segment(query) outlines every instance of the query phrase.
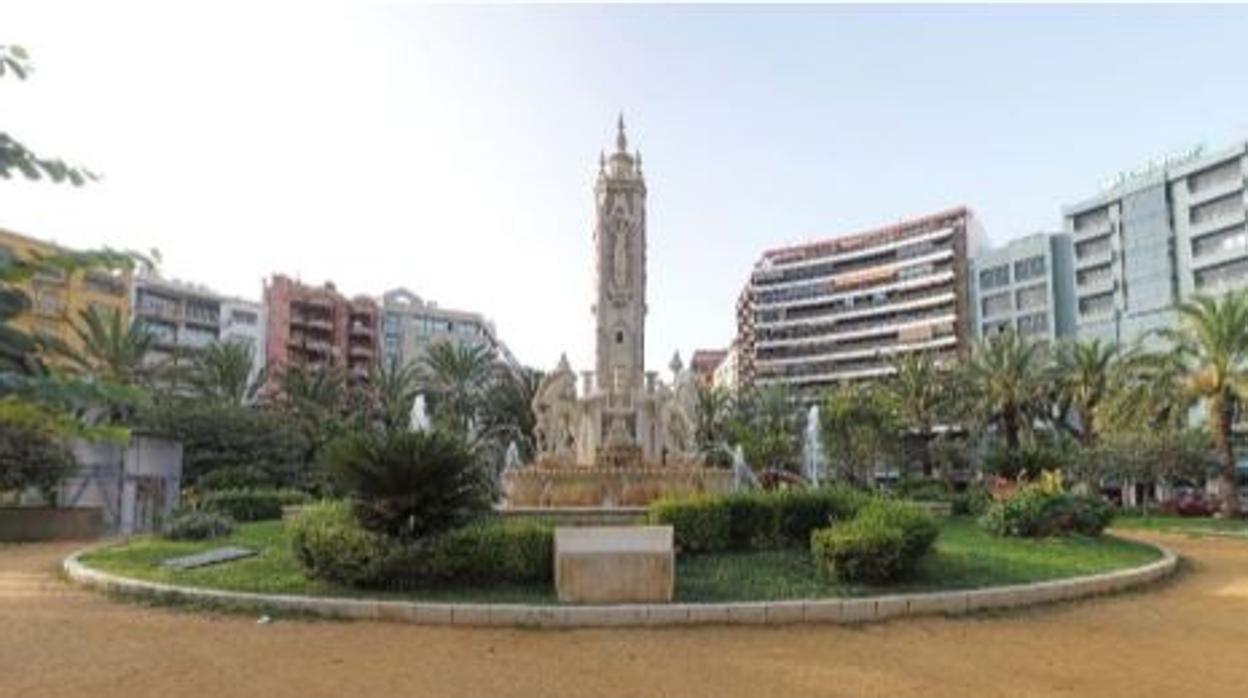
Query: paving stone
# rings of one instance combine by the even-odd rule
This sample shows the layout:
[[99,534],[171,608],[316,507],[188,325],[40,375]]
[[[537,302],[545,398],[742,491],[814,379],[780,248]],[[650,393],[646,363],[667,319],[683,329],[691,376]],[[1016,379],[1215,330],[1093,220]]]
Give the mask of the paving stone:
[[766,623],[771,624],[784,624],[799,623],[805,620],[806,601],[792,601],[790,602],[771,602],[766,604]]

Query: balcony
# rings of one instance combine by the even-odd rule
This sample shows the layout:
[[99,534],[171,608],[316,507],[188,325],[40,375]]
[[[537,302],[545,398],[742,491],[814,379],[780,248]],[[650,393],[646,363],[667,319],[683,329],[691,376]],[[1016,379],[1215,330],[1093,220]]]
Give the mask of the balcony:
[[1102,235],[1108,234],[1114,231],[1114,222],[1107,217],[1093,222],[1085,224],[1081,227],[1074,229],[1072,236],[1076,241],[1084,240]]
[[1116,258],[1112,245],[1106,245],[1085,249],[1081,254],[1076,247],[1076,256],[1075,265],[1076,271],[1090,267],[1112,263]]
[[329,355],[333,347],[331,343],[324,340],[306,337],[292,336],[288,344],[289,348],[303,351],[307,353],[323,355]]
[[1112,273],[1085,276],[1081,281],[1077,281],[1076,288],[1076,293],[1081,296],[1101,294],[1111,292],[1117,290],[1117,281]]
[[373,326],[369,324],[357,321],[352,323],[349,330],[351,335],[370,338],[374,336],[375,332]]
[[375,355],[375,351],[371,345],[361,345],[363,344],[352,343],[348,348],[348,356],[352,358],[359,358],[370,359]]
[[333,328],[333,323],[330,318],[301,314],[292,314],[290,322],[292,326],[296,326],[326,332],[332,332]]
[[1190,223],[1188,230],[1189,237],[1194,238],[1213,233],[1221,229],[1246,223],[1245,206],[1242,202],[1237,209],[1228,210],[1218,215],[1209,216],[1198,223]]

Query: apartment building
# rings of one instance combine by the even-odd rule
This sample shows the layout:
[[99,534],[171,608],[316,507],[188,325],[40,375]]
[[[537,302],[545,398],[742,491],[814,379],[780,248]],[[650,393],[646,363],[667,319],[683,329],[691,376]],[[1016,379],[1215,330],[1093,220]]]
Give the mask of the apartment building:
[[[31,278],[17,284],[28,295],[32,303],[30,310],[14,319],[13,325],[21,331],[58,340],[77,352],[83,345],[73,327],[80,322],[80,314],[91,307],[107,317],[120,312],[124,321],[129,322],[129,299],[132,276],[130,272],[95,270],[83,270],[72,273],[51,267],[38,270]],[[37,258],[50,256],[67,250],[53,243],[0,229],[0,261],[15,260],[29,261]],[[58,360],[54,357],[50,357],[53,364]]]
[[708,349],[697,349],[692,354],[689,368],[692,374],[701,386],[712,387],[716,370],[728,354],[730,350]]
[[364,296],[349,298],[338,292],[332,283],[313,287],[278,273],[265,283],[263,297],[267,313],[265,342],[267,366],[271,374],[289,365],[342,368],[353,382],[367,380],[378,358],[377,344],[379,311],[376,301]]
[[445,342],[489,347],[498,360],[516,369],[521,367],[505,344],[498,338],[495,326],[479,313],[439,307],[436,302],[424,300],[407,289],[400,288],[385,292],[381,304],[382,326],[381,355],[388,365],[394,361],[401,365],[418,365],[424,360],[430,346],[439,342]]
[[1012,241],[1000,248],[980,251],[970,262],[970,308],[974,319],[972,325],[976,339],[1007,331],[1014,331],[1027,338],[1050,343],[1075,334],[1073,251],[1070,235],[1063,233],[1036,233]]
[[975,251],[983,231],[969,208],[960,207],[860,233],[763,252],[738,303],[738,338],[740,381],[747,386],[779,384],[803,390],[813,390],[842,381],[878,377],[893,373],[892,358],[902,352],[928,351],[940,355],[965,354],[972,336],[967,288],[968,258]]
[[1151,336],[1151,332],[1177,323],[1176,305],[1189,298],[1248,287],[1248,235],[1245,230],[1248,201],[1245,197],[1247,142],[1212,152],[1203,147],[1149,163],[1146,167],[1119,175],[1098,195],[1064,208],[1065,227],[1073,239],[1077,336],[1127,343]]

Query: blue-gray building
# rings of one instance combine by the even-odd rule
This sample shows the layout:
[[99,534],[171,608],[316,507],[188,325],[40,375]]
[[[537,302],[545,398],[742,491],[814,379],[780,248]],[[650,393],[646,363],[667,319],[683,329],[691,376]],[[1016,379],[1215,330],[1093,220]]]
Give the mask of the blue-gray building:
[[1245,160],[1248,144],[1242,143],[1216,152],[1198,148],[1182,155],[1151,163],[1145,168],[1118,176],[1101,194],[1064,209],[1065,228],[1073,242],[1076,325],[1078,338],[1132,343],[1159,328],[1175,326],[1177,304],[1197,294],[1215,294],[1248,286],[1248,238],[1245,234],[1245,218],[1248,202],[1245,198]]
[[970,289],[972,325],[976,339],[1012,329],[1025,337],[1048,342],[1075,335],[1073,257],[1071,237],[1064,233],[1036,233],[1012,241],[1000,248],[983,251],[971,260]]

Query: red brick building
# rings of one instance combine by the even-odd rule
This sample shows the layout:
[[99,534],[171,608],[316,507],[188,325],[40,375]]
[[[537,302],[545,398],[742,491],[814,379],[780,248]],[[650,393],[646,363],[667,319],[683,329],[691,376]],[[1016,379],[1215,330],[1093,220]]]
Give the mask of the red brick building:
[[378,333],[379,311],[376,301],[360,295],[350,300],[328,282],[321,286],[311,286],[278,274],[264,284],[264,302],[268,312],[267,319],[266,364],[271,374],[289,364],[344,369],[351,380],[366,380],[378,356]]

